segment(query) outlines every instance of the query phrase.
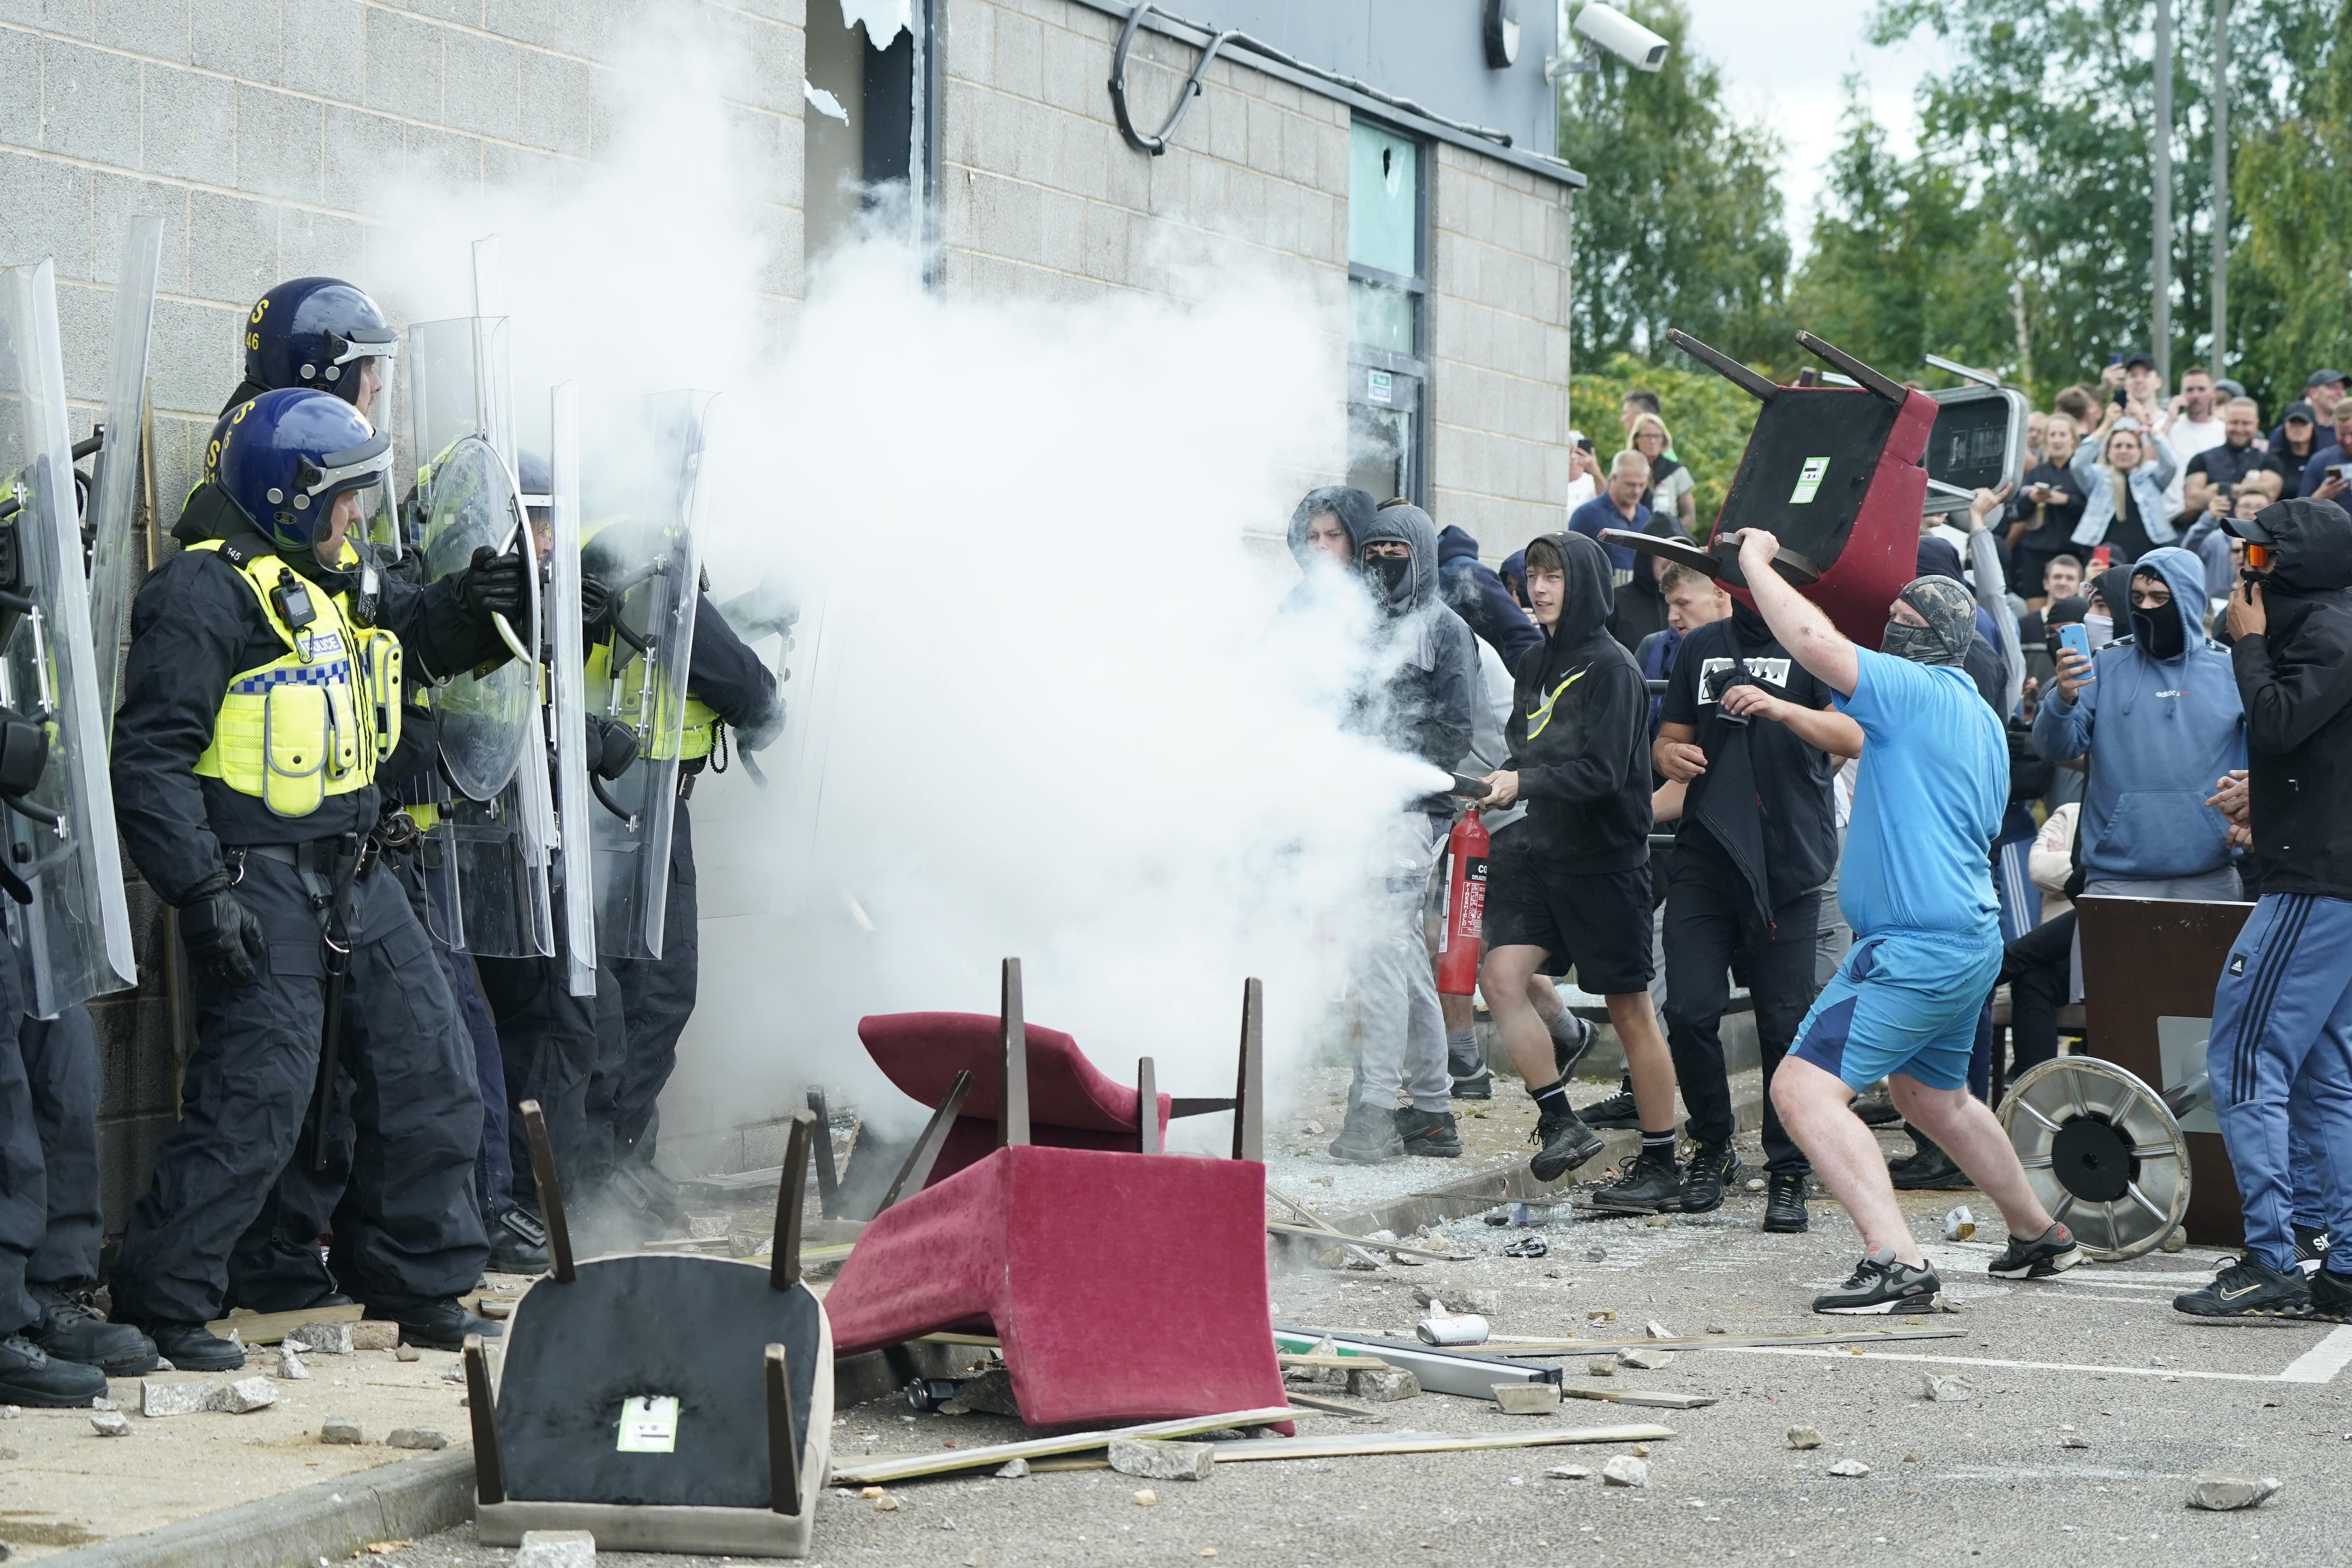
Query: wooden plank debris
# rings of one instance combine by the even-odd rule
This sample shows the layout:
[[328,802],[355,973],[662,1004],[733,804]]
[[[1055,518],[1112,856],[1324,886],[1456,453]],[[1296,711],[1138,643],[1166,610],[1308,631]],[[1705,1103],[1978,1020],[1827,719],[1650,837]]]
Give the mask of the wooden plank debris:
[[881,1485],[893,1481],[978,1468],[998,1466],[1014,1458],[1032,1459],[1107,1447],[1113,1437],[1176,1438],[1220,1429],[1259,1426],[1294,1419],[1299,1413],[1285,1405],[1183,1418],[1110,1430],[1095,1430],[972,1448],[964,1448],[834,1467],[831,1485]]
[[1265,1227],[1272,1234],[1293,1236],[1374,1251],[1402,1254],[1451,1262],[1476,1261],[1475,1255],[1440,1251],[1401,1243],[1352,1236],[1330,1230],[1320,1230],[1307,1226],[1269,1219]]
[[1632,1349],[1696,1350],[1754,1347],[1796,1347],[1885,1342],[1963,1337],[1966,1331],[1957,1328],[1864,1331],[1833,1331],[1784,1334],[1685,1336],[1676,1338],[1601,1341],[1579,1339],[1535,1339],[1491,1338],[1480,1348],[1508,1358],[1539,1358],[1602,1353]]
[[1655,1425],[1633,1424],[1595,1427],[1537,1428],[1525,1431],[1465,1435],[1406,1434],[1299,1438],[1264,1438],[1213,1443],[1216,1462],[1325,1458],[1360,1456],[1469,1451],[1541,1446],[1654,1441],[1677,1436],[1674,1429]]

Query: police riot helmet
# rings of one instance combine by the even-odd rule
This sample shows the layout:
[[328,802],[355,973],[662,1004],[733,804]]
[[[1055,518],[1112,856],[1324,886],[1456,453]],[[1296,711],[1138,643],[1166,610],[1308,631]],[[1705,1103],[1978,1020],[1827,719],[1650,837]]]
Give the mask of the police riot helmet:
[[324,393],[298,389],[273,390],[236,406],[219,421],[205,451],[205,478],[218,484],[257,529],[283,551],[311,551],[342,494],[382,485],[392,465],[391,443],[349,404]]
[[398,353],[399,340],[369,294],[340,278],[309,277],[289,280],[273,289],[252,307],[245,335],[247,384],[267,389],[309,388],[331,392],[347,403],[357,403],[362,382],[361,363],[372,358],[393,359]]

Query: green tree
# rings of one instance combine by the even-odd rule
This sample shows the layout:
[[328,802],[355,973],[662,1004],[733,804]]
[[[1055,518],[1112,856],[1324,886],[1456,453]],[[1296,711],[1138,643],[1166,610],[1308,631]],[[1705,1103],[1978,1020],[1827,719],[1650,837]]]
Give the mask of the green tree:
[[2242,344],[2241,378],[2270,389],[2270,413],[2299,394],[2308,372],[2324,364],[2342,368],[2352,346],[2352,4],[2339,4],[2329,34],[2317,47],[2287,117],[2249,137],[2233,155],[2231,195],[2245,228],[2232,257],[2231,301],[2233,332]]
[[1693,473],[1696,524],[1702,537],[1710,530],[1745,449],[1759,405],[1746,392],[1670,349],[1668,361],[1654,363],[1624,353],[1579,363],[1570,379],[1570,399],[1575,425],[1592,439],[1603,467],[1624,442],[1618,415],[1625,394],[1637,387],[1657,393],[1679,458]]
[[1789,353],[1785,293],[1791,256],[1776,179],[1782,144],[1762,123],[1743,123],[1728,113],[1717,68],[1686,47],[1689,20],[1681,0],[1633,0],[1622,7],[1672,43],[1663,71],[1639,72],[1605,55],[1592,75],[1565,75],[1559,115],[1559,153],[1592,182],[1573,204],[1571,221],[1579,301],[1579,356],[1632,353],[1655,359],[1664,354],[1664,331],[1673,325],[1742,358]]

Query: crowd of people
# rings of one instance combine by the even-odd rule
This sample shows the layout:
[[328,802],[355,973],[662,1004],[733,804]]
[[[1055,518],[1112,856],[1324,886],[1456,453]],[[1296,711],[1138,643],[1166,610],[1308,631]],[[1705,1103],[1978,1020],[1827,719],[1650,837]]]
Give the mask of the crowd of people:
[[[459,938],[441,821],[468,807],[453,793],[428,689],[532,654],[514,637],[530,593],[526,555],[510,540],[425,581],[422,506],[389,507],[393,447],[376,422],[400,339],[365,292],[338,279],[306,278],[273,289],[241,323],[246,378],[228,396],[173,532],[179,547],[138,589],[110,760],[124,858],[176,917],[194,1035],[180,1076],[180,1108],[100,1291],[96,1050],[86,1007],[36,1020],[20,994],[1,995],[0,1254],[0,1403],[86,1406],[116,1375],[239,1368],[245,1347],[209,1327],[233,1307],[290,1312],[355,1304],[410,1343],[447,1350],[501,1331],[462,1304],[490,1268],[535,1273],[548,1262],[521,1104],[536,1103],[572,1212],[624,1247],[656,1230],[675,1195],[653,1166],[656,1104],[696,998],[695,869],[687,801],[698,774],[773,740],[783,721],[774,678],[701,593],[682,711],[659,715],[631,696],[622,719],[585,714],[599,784],[677,781],[661,956],[597,956],[593,994],[571,994],[568,954],[475,959]],[[616,693],[643,693],[646,638],[625,624],[627,584],[646,579],[670,522],[609,514],[581,553],[586,674]],[[522,455],[520,492],[543,563],[551,543],[545,465]]]
[[[2245,1255],[2175,1304],[2187,1314],[2352,1317],[2352,1252],[2330,1258],[2329,1236],[2352,1235],[2352,848],[2339,823],[2352,743],[2352,408],[2340,371],[2319,369],[2269,430],[2242,387],[2191,366],[2168,395],[2151,355],[2129,353],[2032,418],[2021,473],[1921,521],[1916,564],[1876,647],[1856,647],[1769,566],[1778,542],[1751,528],[1736,541],[1747,593],[1624,539],[1693,532],[1692,487],[1654,394],[1626,396],[1620,451],[1575,443],[1568,523],[1488,569],[1469,536],[1405,502],[1328,488],[1299,503],[1289,537],[1308,584],[1366,581],[1403,657],[1358,706],[1360,727],[1484,788],[1415,802],[1355,973],[1359,1069],[1333,1156],[1364,1163],[1462,1150],[1448,1100],[1493,1095],[1468,1001],[1435,994],[1423,878],[1459,810],[1478,809],[1493,837],[1479,987],[1499,1046],[1538,1107],[1532,1173],[1554,1182],[1599,1153],[1599,1127],[1638,1130],[1640,1152],[1588,1200],[1602,1212],[1710,1212],[1742,1176],[1721,1027],[1737,984],[1748,989],[1764,1076],[1765,1230],[1806,1231],[1810,1182],[1825,1184],[1862,1230],[1865,1257],[1820,1311],[1914,1310],[1941,1289],[1895,1206],[1895,1188],[1980,1188],[2008,1222],[1995,1276],[2031,1279],[2074,1266],[2083,1250],[2040,1203],[1991,1110],[1998,994],[2007,991],[2006,1079],[2060,1054],[2061,1019],[2084,994],[2074,899],[2093,896],[2252,903],[2214,1003],[2209,1079],[2246,1212]],[[1617,1092],[1576,1108],[1568,1085],[1596,1035],[1554,984],[1570,973],[1604,1009],[1627,1065]],[[1869,1128],[1901,1121],[1915,1149],[1888,1162]]]

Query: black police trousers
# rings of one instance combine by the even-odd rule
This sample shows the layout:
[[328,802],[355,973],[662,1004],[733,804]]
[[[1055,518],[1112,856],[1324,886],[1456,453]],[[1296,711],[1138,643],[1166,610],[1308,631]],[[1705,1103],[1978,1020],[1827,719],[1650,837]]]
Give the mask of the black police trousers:
[[101,1230],[95,1119],[100,1081],[91,1016],[79,1003],[49,1021],[26,1016],[16,953],[0,939],[0,1333],[16,1332],[38,1319],[42,1301],[91,1288],[97,1279]]
[[[152,1184],[135,1209],[110,1280],[115,1317],[131,1322],[205,1321],[220,1314],[232,1248],[261,1213],[296,1153],[310,1158],[302,1134],[315,1087],[327,983],[323,960],[324,910],[311,897],[323,882],[281,859],[247,854],[235,893],[259,920],[268,941],[266,970],[242,987],[194,983],[198,1043],[184,1070],[182,1119],[161,1145]],[[478,1279],[488,1249],[471,1184],[483,1114],[470,1043],[439,963],[396,879],[378,867],[354,883],[339,1068],[350,1077],[353,1132],[346,1224],[336,1218],[338,1274],[344,1289],[371,1306],[392,1312],[461,1294]]]
[[1820,892],[1802,894],[1775,910],[1769,923],[1757,914],[1749,884],[1735,864],[1720,851],[1695,840],[1677,845],[1670,865],[1663,931],[1667,988],[1664,1023],[1687,1116],[1686,1132],[1697,1143],[1727,1143],[1736,1126],[1720,1032],[1720,1020],[1728,1005],[1732,965],[1738,961],[1748,985],[1759,1038],[1764,1089],[1762,1142],[1771,1173],[1807,1173],[1811,1164],[1782,1127],[1769,1093],[1771,1081],[1818,990],[1813,982]]
[[[649,1156],[656,1102],[675,1067],[677,1042],[693,1009],[698,973],[698,935],[690,822],[686,800],[678,801],[673,831],[662,959],[599,958],[597,994],[576,998],[568,993],[563,937],[559,928],[556,954],[546,958],[478,959],[485,996],[495,1017],[511,1106],[535,1099],[541,1107],[560,1184],[575,1203],[602,1184],[622,1159]],[[515,1194],[536,1205],[538,1200],[525,1130],[519,1112],[509,1119]]]

